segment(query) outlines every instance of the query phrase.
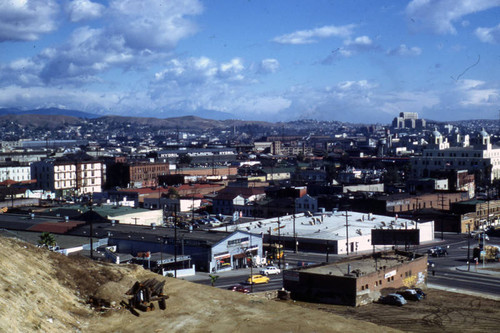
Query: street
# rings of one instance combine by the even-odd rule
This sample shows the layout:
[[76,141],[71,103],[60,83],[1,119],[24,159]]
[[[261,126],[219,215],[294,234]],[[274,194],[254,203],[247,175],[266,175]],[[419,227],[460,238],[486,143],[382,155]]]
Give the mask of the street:
[[[485,268],[482,262],[476,263],[472,261],[472,249],[477,245],[477,241],[460,234],[444,234],[444,240],[440,239],[441,234],[436,232],[436,241],[418,246],[417,253],[427,253],[427,250],[435,246],[440,246],[447,249],[448,255],[440,257],[429,256],[429,261],[434,263],[434,267],[429,267],[428,274],[428,285],[452,290],[463,289],[478,293],[485,293],[500,297],[500,263],[485,263]],[[285,261],[280,264],[285,269],[285,262],[289,268],[297,267],[298,263],[311,264],[326,262],[334,262],[345,257],[344,256],[321,253],[312,253],[285,251]],[[217,273],[219,277],[214,285],[219,288],[226,289],[235,284],[243,284],[252,271],[249,268]],[[253,292],[282,289],[282,274],[278,275],[270,275],[270,282],[266,284],[253,285]],[[185,277],[186,280],[207,285],[212,284],[207,273],[197,273],[196,277]],[[500,245],[500,237],[491,237],[487,244],[492,245]],[[470,244],[470,269],[467,265],[468,240]],[[489,271],[482,269],[493,267],[499,268],[499,272]],[[259,274],[259,269],[254,267],[253,274]],[[274,264],[279,267],[279,261]]]

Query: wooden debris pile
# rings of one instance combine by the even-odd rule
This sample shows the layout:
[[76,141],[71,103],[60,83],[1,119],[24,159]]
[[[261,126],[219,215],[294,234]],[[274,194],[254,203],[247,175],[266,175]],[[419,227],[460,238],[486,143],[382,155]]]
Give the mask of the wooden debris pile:
[[158,301],[158,307],[162,310],[166,310],[166,300],[170,296],[163,294],[163,289],[166,281],[159,281],[155,279],[149,279],[142,282],[136,281],[130,290],[126,292],[126,295],[130,295],[132,296],[127,304],[124,300],[120,304],[131,311],[134,315],[139,316],[139,313],[135,309],[147,312],[155,310],[154,302]]

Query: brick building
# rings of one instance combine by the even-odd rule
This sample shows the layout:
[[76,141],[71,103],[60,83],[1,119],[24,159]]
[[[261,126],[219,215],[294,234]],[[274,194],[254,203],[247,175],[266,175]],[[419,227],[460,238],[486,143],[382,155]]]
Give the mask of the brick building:
[[427,275],[427,255],[420,256],[415,258],[411,254],[395,251],[397,252],[379,253],[368,256],[352,258],[330,264],[326,263],[317,265],[302,267],[284,271],[283,285],[285,289],[291,292],[291,297],[295,300],[343,305],[358,306],[370,303],[378,299],[381,295],[400,288],[422,287],[426,285]]

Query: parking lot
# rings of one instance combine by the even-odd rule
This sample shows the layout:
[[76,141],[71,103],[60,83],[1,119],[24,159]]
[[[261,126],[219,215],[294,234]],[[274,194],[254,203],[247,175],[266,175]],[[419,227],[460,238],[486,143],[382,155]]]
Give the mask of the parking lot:
[[375,303],[355,308],[353,307],[298,302],[294,304],[307,308],[312,308],[354,319],[363,320],[380,325],[411,332],[466,332],[479,331],[490,332],[497,331],[500,324],[500,302],[494,300],[462,294],[433,289],[428,289],[426,299],[418,302],[409,302],[403,306],[384,305]]

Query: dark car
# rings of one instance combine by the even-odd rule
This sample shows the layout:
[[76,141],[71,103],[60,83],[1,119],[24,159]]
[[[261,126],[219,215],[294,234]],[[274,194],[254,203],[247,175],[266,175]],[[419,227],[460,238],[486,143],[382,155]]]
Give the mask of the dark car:
[[426,293],[420,288],[414,288],[415,291],[422,296],[423,299],[427,298],[426,297]]
[[447,250],[439,246],[437,246],[428,250],[428,254],[434,257],[438,257],[445,256],[448,254]]
[[244,293],[250,293],[250,289],[242,285],[239,284],[228,287],[230,288],[227,289],[229,290]]
[[388,294],[388,295],[380,297],[381,298],[377,301],[381,304],[384,304],[401,306],[405,305],[407,303],[404,297],[398,294]]
[[423,297],[422,295],[418,293],[415,289],[405,289],[407,290],[397,291],[397,295],[398,294],[402,296],[407,300],[412,301],[420,301]]

